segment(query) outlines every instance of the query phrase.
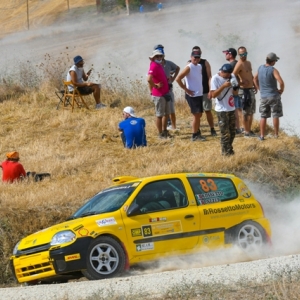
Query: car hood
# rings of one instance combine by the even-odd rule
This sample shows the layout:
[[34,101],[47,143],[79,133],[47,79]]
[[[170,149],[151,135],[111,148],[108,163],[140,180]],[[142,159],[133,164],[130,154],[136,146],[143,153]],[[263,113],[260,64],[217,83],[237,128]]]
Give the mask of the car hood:
[[47,244],[49,244],[55,234],[61,231],[68,230],[72,230],[74,233],[74,228],[80,226],[81,222],[78,222],[78,220],[70,220],[47,228],[39,231],[28,236],[27,236],[21,240],[19,246],[18,245],[18,250],[22,250]]

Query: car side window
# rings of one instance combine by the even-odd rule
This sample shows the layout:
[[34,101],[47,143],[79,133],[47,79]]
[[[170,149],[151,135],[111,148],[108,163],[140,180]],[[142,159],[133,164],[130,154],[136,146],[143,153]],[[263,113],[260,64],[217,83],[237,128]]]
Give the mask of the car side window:
[[238,195],[234,184],[230,178],[196,177],[195,178],[189,177],[188,180],[191,186],[195,196],[198,205],[203,205],[220,202],[226,201],[237,198]]
[[143,188],[140,192],[136,197],[133,203],[138,204],[140,209],[141,213],[146,213],[174,209],[187,206],[187,200],[186,193],[184,187],[182,183],[179,179],[170,179],[168,180],[164,180],[152,182],[143,187]]

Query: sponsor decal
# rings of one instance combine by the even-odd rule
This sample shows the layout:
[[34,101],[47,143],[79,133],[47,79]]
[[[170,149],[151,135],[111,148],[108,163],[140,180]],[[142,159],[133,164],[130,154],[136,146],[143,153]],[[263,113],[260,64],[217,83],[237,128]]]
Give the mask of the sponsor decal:
[[168,219],[165,217],[159,217],[157,218],[153,218],[149,219],[149,222],[156,222],[161,221],[165,221]]
[[140,183],[141,182],[136,182],[132,184],[132,187],[135,187],[139,185]]
[[74,254],[65,256],[65,261],[69,261],[78,260],[80,259],[80,254],[78,253]]
[[132,237],[142,236],[142,232],[141,228],[134,228],[136,229],[131,229],[131,233]]
[[199,203],[203,205],[207,204],[216,203],[222,201],[217,197],[221,197],[225,194],[221,191],[218,191],[214,192],[210,192],[203,194],[197,194],[196,197]]
[[148,243],[137,244],[136,247],[136,251],[138,252],[150,250],[154,250],[154,243],[152,242],[150,242]]
[[215,236],[204,236],[202,239],[204,244],[207,244],[214,241],[220,240],[220,237],[217,235],[213,235]]
[[125,205],[123,208],[123,209],[126,213],[128,209],[128,205]]
[[81,236],[88,236],[89,235],[89,231],[85,228],[82,228],[78,230],[78,234]]
[[213,209],[211,208],[207,209],[203,209],[204,215],[216,214],[220,213],[233,212],[233,211],[249,209],[257,207],[252,203],[250,204],[237,204],[233,206],[228,206],[220,208]]
[[238,186],[238,190],[239,194],[243,196],[245,198],[250,198],[252,195],[251,191],[248,188],[244,183],[240,183]]
[[170,234],[171,233],[175,233],[182,232],[182,228],[181,223],[180,221],[174,221],[170,222],[157,224],[153,224],[152,227],[152,232],[153,236],[164,235]]
[[117,223],[114,217],[109,217],[111,218],[99,219],[101,220],[96,220],[97,225],[100,227],[112,225],[118,224]]

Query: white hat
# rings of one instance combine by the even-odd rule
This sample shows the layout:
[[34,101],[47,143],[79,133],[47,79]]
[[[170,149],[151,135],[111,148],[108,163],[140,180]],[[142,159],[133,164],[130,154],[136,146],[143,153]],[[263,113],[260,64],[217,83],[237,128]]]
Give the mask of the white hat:
[[133,108],[128,106],[129,107],[125,107],[123,111],[124,112],[129,114],[133,117],[137,117],[136,116],[134,112],[134,109]]
[[153,58],[157,55],[164,55],[164,52],[163,54],[162,50],[157,49],[153,51],[151,56],[148,57],[151,59]]

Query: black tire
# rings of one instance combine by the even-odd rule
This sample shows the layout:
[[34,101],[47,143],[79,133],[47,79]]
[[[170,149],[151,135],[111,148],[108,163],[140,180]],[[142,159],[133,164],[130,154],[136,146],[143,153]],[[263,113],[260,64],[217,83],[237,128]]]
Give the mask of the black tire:
[[126,260],[126,256],[125,252],[123,248],[114,238],[107,236],[101,236],[93,241],[90,245],[87,252],[86,263],[86,270],[81,271],[85,277],[90,280],[96,280],[115,277],[121,274],[125,269]]
[[265,231],[260,224],[257,223],[252,221],[247,221],[237,226],[234,232],[234,243],[245,253],[250,255],[261,254],[263,253],[264,247],[266,244],[267,240]]

